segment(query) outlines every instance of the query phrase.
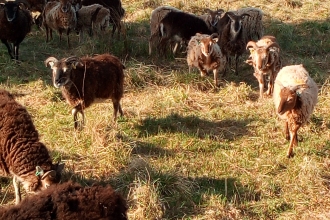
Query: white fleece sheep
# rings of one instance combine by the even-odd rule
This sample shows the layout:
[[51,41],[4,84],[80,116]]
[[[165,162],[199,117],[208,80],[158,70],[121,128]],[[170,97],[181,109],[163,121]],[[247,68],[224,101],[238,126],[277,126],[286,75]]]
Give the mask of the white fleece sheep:
[[305,69],[302,64],[299,65],[295,65],[283,67],[279,72],[275,81],[273,97],[276,112],[281,119],[285,120],[285,131],[286,139],[290,140],[289,148],[287,155],[289,158],[294,156],[293,147],[298,145],[297,131],[301,126],[308,121],[317,102],[318,88],[316,84],[313,80],[309,75],[306,69]]

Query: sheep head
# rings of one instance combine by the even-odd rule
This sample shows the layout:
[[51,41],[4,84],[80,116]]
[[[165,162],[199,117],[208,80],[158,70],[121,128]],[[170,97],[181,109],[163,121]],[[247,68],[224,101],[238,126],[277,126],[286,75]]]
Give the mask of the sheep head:
[[71,9],[71,7],[72,5],[70,0],[60,0],[60,7],[62,12],[64,13],[68,13]]
[[223,9],[219,9],[214,11],[210,9],[206,8],[208,9],[205,9],[205,12],[209,14],[208,19],[208,20],[211,25],[211,26],[216,27],[216,26],[218,22],[221,17],[222,13],[224,13],[224,10]]
[[19,9],[20,9],[20,5],[22,4],[26,7],[28,8],[30,6],[28,2],[24,0],[17,0],[15,1],[8,1],[4,3],[0,3],[1,7],[4,8],[4,9],[6,16],[8,22],[12,22],[16,17],[16,14]]
[[44,63],[45,63],[46,67],[48,66],[52,69],[53,75],[53,83],[54,87],[59,88],[66,85],[70,82],[70,77],[72,70],[77,68],[77,66],[83,66],[83,65],[80,60],[80,58],[74,56],[72,57],[62,59],[59,61],[54,57],[50,57],[46,59]]
[[292,87],[284,87],[281,85],[280,84],[281,88],[279,95],[280,97],[280,102],[277,111],[277,113],[281,115],[285,113],[286,112],[298,107],[298,100],[300,96],[300,94],[298,91],[299,89],[309,87],[305,84],[299,84],[301,85],[296,85]]
[[249,65],[253,65],[256,70],[261,71],[267,69],[270,65],[271,67],[272,63],[270,57],[270,49],[274,47],[279,48],[279,45],[275,42],[273,42],[264,47],[265,46],[258,46],[256,42],[252,41],[249,41],[246,47],[246,48],[250,50],[250,58],[245,62],[249,64]]
[[229,23],[230,21],[230,28],[231,38],[235,40],[241,31],[242,27],[242,22],[245,17],[250,15],[246,13],[239,15],[237,15],[231,12],[228,12],[226,13],[229,18],[230,18]]
[[203,37],[203,38],[199,40],[200,45],[201,49],[201,51],[204,55],[206,57],[210,56],[212,54],[213,50],[214,47],[212,46],[218,42],[218,35],[215,33],[207,37]]

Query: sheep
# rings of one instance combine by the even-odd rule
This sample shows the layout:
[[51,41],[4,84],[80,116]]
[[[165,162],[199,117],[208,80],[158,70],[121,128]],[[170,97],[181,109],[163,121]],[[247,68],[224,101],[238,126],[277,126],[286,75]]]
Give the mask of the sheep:
[[237,66],[239,57],[245,52],[246,48],[246,40],[242,32],[242,21],[244,17],[250,15],[245,13],[240,15],[236,15],[232,12],[226,12],[219,21],[217,27],[218,33],[220,40],[218,43],[221,49],[223,54],[229,59],[230,55],[235,57],[235,72],[237,76],[238,74]]
[[208,35],[212,34],[206,23],[202,19],[195,15],[179,11],[170,11],[160,22],[159,28],[161,35],[161,39],[157,47],[163,52],[165,52],[165,47],[169,42],[169,40],[178,39],[186,44],[190,39],[193,36],[197,33],[204,34],[208,34]]
[[314,108],[317,103],[318,89],[317,85],[309,75],[307,71],[302,64],[298,65],[294,65],[283,67],[279,72],[276,78],[275,83],[273,97],[274,104],[276,112],[280,119],[285,120],[285,136],[287,140],[290,140],[289,148],[287,153],[287,157],[290,158],[294,156],[293,147],[296,147],[298,144],[297,132],[300,127],[309,120]]
[[206,8],[205,10],[206,14],[200,15],[199,17],[203,19],[208,26],[212,33],[216,33],[217,31],[217,24],[221,16],[224,12],[224,10],[222,9],[214,10],[216,11]]
[[111,13],[110,19],[110,23],[113,24],[112,34],[112,38],[113,37],[116,30],[118,29],[117,33],[119,38],[121,30],[121,21],[125,14],[125,10],[122,6],[122,4],[120,0],[82,0],[81,3],[84,6],[86,6],[94,4],[98,4],[102,5],[110,10],[110,15]]
[[77,122],[77,114],[81,112],[82,118],[82,124],[84,124],[84,117],[83,110],[99,99],[111,99],[113,103],[113,120],[116,121],[118,110],[121,116],[123,116],[123,112],[120,103],[120,101],[123,95],[124,73],[125,66],[120,61],[118,58],[110,54],[103,54],[92,57],[85,57],[79,58],[75,56],[58,60],[54,57],[50,57],[45,60],[45,65],[51,67],[53,74],[53,85],[57,88],[61,88],[62,94],[68,103],[73,107],[72,112],[74,119],[74,127],[75,129],[83,127]]
[[269,80],[268,84],[267,95],[271,95],[273,93],[274,83],[276,77],[279,70],[281,69],[282,65],[280,57],[280,48],[274,36],[263,36],[260,40],[256,42],[252,41],[249,41],[246,48],[250,50],[250,55],[246,63],[254,67],[254,75],[257,79],[259,83],[259,90],[260,98],[263,98],[264,82],[264,78],[267,74],[269,76]]
[[[24,0],[17,0],[15,1],[9,1],[4,3],[0,3],[0,39],[2,43],[6,46],[9,54],[12,59],[18,60],[19,52],[19,46],[26,36],[31,30],[32,22],[32,18],[30,14],[27,10],[20,8],[20,3],[27,5],[29,4]],[[14,49],[14,51],[11,50]]]
[[51,185],[60,181],[62,168],[63,169],[65,164],[54,164],[45,145],[39,141],[39,136],[31,117],[27,110],[23,106],[16,102],[12,94],[3,89],[0,89],[0,156],[0,176],[12,175],[17,205],[21,200],[20,185],[21,182],[27,193],[36,193],[43,190]]
[[126,201],[121,194],[117,193],[110,185],[104,186],[94,184],[93,186],[87,187],[82,187],[80,184],[70,181],[62,184],[54,185],[43,191],[37,195],[26,198],[18,205],[5,207],[0,209],[0,219],[13,220],[38,219],[55,219],[59,220],[80,219],[93,219],[128,220],[127,214],[128,206]]
[[212,70],[214,75],[214,82],[215,86],[218,86],[218,72],[224,70],[226,62],[226,57],[222,53],[218,44],[217,43],[218,39],[216,33],[211,35],[202,35],[198,33],[191,38],[188,44],[187,53],[187,61],[189,68],[189,74],[192,66],[199,68],[201,72],[201,76],[205,76],[208,70]]
[[259,40],[263,35],[264,30],[263,29],[263,25],[262,20],[263,16],[263,12],[261,9],[250,7],[246,7],[248,8],[241,8],[235,11],[231,11],[233,12],[237,15],[247,14],[250,16],[245,16],[243,20],[242,21],[242,30],[244,37],[245,38],[247,42],[253,40]]
[[94,4],[92,5],[87,6],[83,6],[76,12],[77,20],[76,30],[79,34],[79,41],[80,43],[83,39],[83,32],[87,29],[90,33],[91,36],[94,28],[92,27],[96,27],[96,29],[105,30],[105,28],[109,26],[110,15],[110,11],[106,8],[99,4]]
[[59,2],[55,1],[51,1],[46,3],[44,10],[42,14],[43,22],[43,26],[45,27],[46,31],[46,42],[50,41],[49,40],[49,34],[51,39],[52,39],[52,31],[55,30],[58,32],[61,42],[63,30],[64,31],[66,31],[67,37],[67,43],[69,48],[70,46],[70,42],[69,37],[70,31],[76,27],[76,24],[77,20],[75,10],[73,6],[72,5],[70,0],[60,0]]
[[[161,35],[159,31],[159,25],[161,21],[169,12],[174,11],[182,11],[178,9],[170,6],[160,6],[158,7],[152,11],[150,18],[150,29],[149,48],[149,55],[153,54],[152,53],[152,48],[156,46],[156,45],[160,40]],[[177,45],[177,43],[174,48],[174,52],[176,51]]]

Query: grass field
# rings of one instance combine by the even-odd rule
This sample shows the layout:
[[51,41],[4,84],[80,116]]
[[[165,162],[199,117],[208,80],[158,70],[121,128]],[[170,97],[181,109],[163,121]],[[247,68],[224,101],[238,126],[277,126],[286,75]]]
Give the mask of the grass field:
[[[20,63],[11,61],[4,45],[0,45],[0,87],[8,90],[15,95],[16,99],[28,109],[40,134],[42,140],[50,150],[52,157],[65,163],[64,181],[74,180],[84,185],[90,185],[96,182],[110,184],[127,198],[129,205],[129,219],[324,219],[330,219],[330,157],[330,110],[330,85],[329,81],[330,65],[330,4],[325,1],[300,0],[222,1],[197,1],[123,0],[123,6],[126,10],[125,27],[120,39],[108,37],[111,31],[107,29],[107,35],[86,40],[82,45],[75,34],[71,34],[72,48],[68,49],[65,41],[61,42],[55,33],[53,41],[46,43],[44,30],[33,29],[20,46]],[[258,86],[252,68],[243,62],[248,54],[244,54],[239,66],[240,73],[237,77],[232,71],[221,79],[221,88],[214,88],[212,76],[202,78],[197,70],[189,74],[184,54],[160,59],[156,56],[148,57],[149,19],[151,11],[156,7],[164,4],[173,6],[185,11],[201,14],[205,8],[230,10],[249,6],[263,9],[265,33],[276,36],[282,49],[282,57],[285,65],[302,63],[319,86],[319,99],[310,122],[298,131],[300,142],[292,159],[285,158],[288,144],[283,135],[283,124],[276,116],[271,96],[259,101]],[[62,98],[60,91],[52,86],[50,69],[44,66],[43,61],[50,56],[61,58],[73,55],[77,56],[98,54],[109,52],[119,57],[125,65],[125,92],[122,101],[124,117],[119,118],[117,127],[112,122],[112,106],[110,102],[96,104],[85,110],[86,126],[82,131],[74,131],[71,109]],[[14,195],[11,179],[3,178],[1,182],[1,205],[14,204]]]

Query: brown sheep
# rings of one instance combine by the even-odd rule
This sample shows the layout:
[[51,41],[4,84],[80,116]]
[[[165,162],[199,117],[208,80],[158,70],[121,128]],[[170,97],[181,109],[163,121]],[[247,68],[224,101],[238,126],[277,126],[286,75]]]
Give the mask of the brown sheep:
[[128,207],[124,198],[119,193],[115,192],[111,186],[102,186],[96,185],[89,187],[83,187],[76,183],[69,182],[52,186],[35,196],[28,197],[22,201],[19,205],[7,207],[0,209],[0,219],[13,220],[24,220],[29,219],[33,220],[40,219],[67,220],[78,220],[76,219],[87,220],[127,220],[127,211]]
[[113,116],[114,121],[116,120],[118,110],[121,116],[123,115],[122,109],[120,103],[124,90],[123,86],[124,82],[124,66],[118,58],[109,54],[104,54],[91,57],[81,57],[83,58],[73,57],[65,58],[58,60],[54,57],[50,57],[45,60],[45,65],[50,66],[53,72],[53,83],[56,88],[61,88],[63,96],[66,100],[73,108],[72,113],[74,117],[74,128],[81,128],[78,122],[77,114],[81,113],[83,117],[82,123],[84,123],[84,117],[83,110],[89,106],[98,99],[112,99],[114,109]]
[[21,201],[20,186],[20,181],[27,192],[28,193],[34,193],[43,190],[51,185],[60,181],[62,171],[64,164],[59,165],[57,164],[54,165],[45,145],[39,141],[39,135],[32,121],[31,117],[25,108],[14,100],[13,96],[8,92],[2,89],[1,88],[0,93],[0,121],[0,175],[12,175],[14,176],[13,180],[16,198],[16,205]]

